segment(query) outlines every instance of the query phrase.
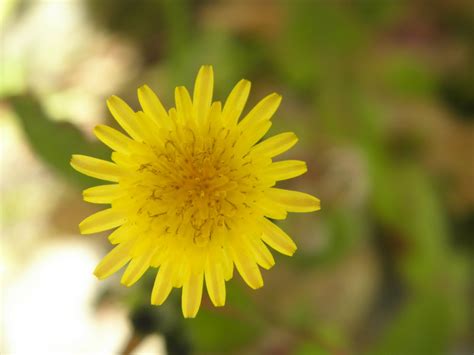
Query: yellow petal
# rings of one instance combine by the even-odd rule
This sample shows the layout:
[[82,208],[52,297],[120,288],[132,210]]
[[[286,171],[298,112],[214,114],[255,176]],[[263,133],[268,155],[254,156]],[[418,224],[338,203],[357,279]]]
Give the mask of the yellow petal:
[[82,221],[79,225],[79,227],[81,234],[90,234],[99,232],[111,229],[119,226],[126,222],[126,218],[122,214],[111,208],[104,210],[100,211],[88,217]]
[[281,161],[273,163],[264,169],[263,173],[272,179],[278,181],[284,180],[292,178],[299,176],[303,174],[307,171],[307,167],[305,161],[291,160],[287,160],[285,161]]
[[132,246],[132,241],[120,244],[110,251],[101,261],[97,266],[94,271],[95,276],[100,279],[104,279],[111,275],[117,271],[125,265],[131,258],[130,254],[130,250]]
[[270,121],[260,121],[262,122],[257,122],[248,127],[244,132],[243,130],[241,135],[235,148],[239,155],[248,152],[248,150],[266,134],[270,128],[272,124]]
[[122,195],[122,192],[118,184],[112,184],[110,185],[104,185],[92,187],[87,189],[83,191],[83,197],[85,201],[93,203],[104,204],[108,204]]
[[255,259],[257,263],[261,266],[266,269],[270,269],[275,263],[274,259],[271,253],[265,245],[260,238],[256,238],[252,237],[253,238],[249,238],[249,245]]
[[246,116],[238,125],[241,130],[245,130],[256,123],[269,120],[277,110],[281,102],[282,96],[275,93],[269,95],[260,101]]
[[168,249],[168,243],[165,244],[161,243],[158,245],[158,249],[153,256],[151,262],[151,266],[157,268],[164,264],[166,253],[167,255]]
[[182,296],[182,311],[185,318],[194,318],[198,312],[201,302],[202,297],[203,281],[203,272],[191,271],[187,280],[183,283]]
[[128,153],[129,151],[129,144],[133,142],[132,140],[120,132],[108,126],[104,125],[99,125],[94,128],[94,133],[98,139],[102,141],[106,145],[112,149],[119,152]]
[[[203,134],[209,135],[209,131],[210,127],[209,126],[209,122],[214,122],[218,120],[221,114],[222,106],[220,101],[216,101],[211,104],[211,107],[207,116],[202,122],[201,126],[200,124],[202,135]],[[205,131],[202,130],[203,128]]]
[[123,243],[133,237],[132,230],[132,229],[129,225],[125,224],[118,228],[113,231],[108,237],[109,241],[113,244],[116,244]]
[[235,125],[237,122],[244,108],[248,98],[251,86],[250,82],[244,79],[240,80],[229,95],[226,101],[224,106],[222,115],[224,122],[230,125]]
[[171,276],[172,282],[173,287],[179,288],[183,286],[184,281],[187,276],[186,271],[186,266],[187,266],[186,262],[190,260],[185,260],[186,256],[182,254],[178,254],[180,255],[175,255],[174,257],[170,257],[170,259],[175,265],[174,269],[173,267],[173,272]]
[[284,219],[287,217],[287,213],[285,209],[281,206],[275,203],[269,199],[262,196],[262,197],[258,199],[257,203],[259,204],[255,207],[257,207],[263,215],[273,219],[280,220]]
[[87,156],[81,155],[73,155],[70,163],[73,168],[78,171],[86,175],[103,180],[118,182],[120,177],[123,175],[123,171],[115,164],[111,162]]
[[154,92],[146,85],[144,85],[138,89],[138,96],[140,104],[142,107],[144,112],[152,118],[156,120],[160,126],[164,127],[168,129],[171,128],[170,121],[167,113],[161,102]]
[[136,113],[138,125],[140,126],[140,130],[143,138],[148,144],[152,143],[156,145],[161,145],[162,143],[161,135],[164,133],[163,128],[160,127],[157,122],[144,112],[142,111],[137,111]]
[[107,101],[107,105],[110,111],[115,119],[126,132],[134,139],[138,141],[142,141],[142,137],[140,133],[140,129],[136,121],[136,117],[135,113],[123,100],[116,96],[111,96]]
[[254,258],[250,255],[249,251],[244,248],[240,240],[233,240],[231,248],[232,257],[237,269],[244,280],[251,288],[255,289],[259,288],[263,286],[263,280],[259,269]]
[[169,114],[171,124],[173,128],[173,130],[176,130],[177,123],[178,119],[178,115],[176,109],[176,108],[172,107],[168,112],[168,116]]
[[209,65],[205,65],[200,67],[195,83],[193,95],[193,101],[194,115],[198,120],[202,120],[206,118],[212,101],[214,79],[213,76],[213,67]]
[[172,273],[169,264],[164,264],[166,265],[161,266],[155,279],[151,297],[151,303],[154,305],[162,305],[169,295],[172,289],[171,275]]
[[224,305],[226,296],[225,283],[222,267],[215,258],[211,255],[206,261],[205,272],[205,280],[208,293],[211,300],[216,307]]
[[134,167],[136,166],[136,159],[133,157],[127,154],[119,152],[112,152],[111,157],[112,161],[122,168],[124,169]]
[[313,196],[302,192],[282,189],[276,188],[271,188],[267,190],[267,196],[272,200],[276,202],[283,207],[288,211],[293,212],[310,212],[315,211],[320,209],[320,200]]
[[183,122],[188,122],[192,120],[192,103],[191,98],[188,91],[184,86],[179,86],[181,87],[176,87],[175,91],[176,111],[177,109],[178,118]]
[[223,248],[221,249],[222,255],[222,261],[223,273],[225,281],[229,281],[233,276],[233,270],[234,266],[233,261],[230,254],[227,250],[227,248]]
[[289,256],[293,255],[297,248],[296,245],[290,237],[281,229],[273,223],[265,218],[260,220],[260,225],[262,229],[262,240],[271,247],[281,253]]
[[150,266],[150,264],[152,257],[155,252],[156,248],[150,248],[145,252],[138,257],[134,257],[128,266],[123,275],[121,279],[121,283],[126,286],[129,287],[141,278],[143,274],[147,271]]
[[280,154],[288,150],[296,144],[298,140],[297,136],[292,132],[286,132],[274,136],[267,139],[256,145],[252,148],[252,152],[258,155],[265,155],[270,158]]

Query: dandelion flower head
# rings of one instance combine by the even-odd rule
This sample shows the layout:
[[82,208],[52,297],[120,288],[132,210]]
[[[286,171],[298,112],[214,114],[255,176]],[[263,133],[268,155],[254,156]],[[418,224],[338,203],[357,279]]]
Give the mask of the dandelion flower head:
[[182,312],[185,317],[195,317],[200,307],[204,283],[214,306],[224,306],[226,296],[225,283],[233,277],[234,266],[248,285],[255,290],[264,285],[260,268],[270,269],[275,263],[268,246],[285,255],[292,255],[297,247],[288,235],[271,220],[285,219],[288,212],[311,212],[319,209],[319,200],[307,193],[276,188],[276,182],[301,175],[307,171],[305,162],[294,160],[274,161],[275,157],[291,148],[297,141],[295,133],[287,132],[262,140],[272,124],[271,119],[281,101],[281,95],[271,94],[263,99],[240,120],[241,115],[250,92],[250,81],[242,80],[234,87],[223,106],[219,101],[213,102],[213,70],[211,66],[202,66],[197,76],[192,97],[184,86],[175,89],[175,107],[166,111],[159,99],[148,86],[139,87],[138,94],[141,110],[136,112],[117,96],[111,96],[107,102],[108,108],[126,134],[105,125],[98,125],[94,130],[95,136],[112,149],[111,162],[83,155],[73,155],[71,164],[77,171],[109,183],[84,190],[83,195],[86,202],[110,205],[110,207],[90,216],[79,224],[81,234],[91,234],[116,228],[108,237],[114,247],[97,266],[94,273],[99,279],[104,279],[127,265],[121,279],[122,285],[131,286],[150,268],[158,268],[151,296],[151,304],[162,305],[173,288],[182,288]]

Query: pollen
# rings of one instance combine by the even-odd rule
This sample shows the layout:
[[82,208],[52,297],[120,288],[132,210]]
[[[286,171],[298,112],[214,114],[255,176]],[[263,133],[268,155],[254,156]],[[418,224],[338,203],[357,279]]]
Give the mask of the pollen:
[[270,269],[275,262],[268,246],[286,255],[292,255],[297,248],[289,236],[271,220],[286,219],[288,212],[311,212],[319,209],[319,200],[307,193],[276,188],[276,182],[304,174],[307,169],[304,161],[290,160],[274,161],[275,157],[291,148],[298,140],[293,133],[287,132],[262,140],[271,125],[271,118],[280,104],[281,95],[269,94],[239,121],[250,91],[250,82],[242,80],[236,85],[223,105],[218,101],[212,103],[213,71],[211,66],[202,66],[198,74],[192,99],[185,87],[176,87],[175,96],[176,106],[166,111],[158,98],[148,86],[139,87],[138,95],[142,110],[134,111],[118,97],[112,96],[107,103],[112,114],[127,135],[105,125],[96,126],[94,134],[113,150],[110,162],[77,154],[72,157],[71,165],[80,172],[112,183],[86,189],[83,194],[85,201],[111,206],[87,218],[78,225],[82,234],[88,234],[114,229],[109,238],[114,247],[99,264],[93,273],[102,280],[127,265],[121,281],[125,286],[132,286],[150,267],[158,269],[151,297],[151,304],[159,305],[164,302],[173,288],[182,288],[182,309],[184,317],[194,317],[199,310],[204,282],[210,298],[215,306],[223,306],[225,302],[225,281],[232,279],[234,267],[250,287],[255,289],[264,285],[259,267]]

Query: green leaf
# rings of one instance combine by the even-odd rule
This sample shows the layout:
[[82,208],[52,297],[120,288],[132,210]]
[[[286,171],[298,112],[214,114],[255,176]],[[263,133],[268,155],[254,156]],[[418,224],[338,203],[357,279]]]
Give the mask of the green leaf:
[[385,64],[385,66],[382,80],[397,93],[407,96],[419,96],[428,95],[434,92],[436,85],[436,78],[428,66],[423,62],[407,55],[397,55],[391,57]]
[[300,345],[297,349],[295,353],[295,355],[330,355],[331,353],[327,350],[326,350],[319,345],[318,344],[310,343],[307,342]]
[[205,354],[213,353],[220,354],[243,347],[251,343],[261,335],[265,328],[265,324],[261,313],[253,300],[249,295],[248,291],[234,279],[226,284],[227,290],[226,306],[221,308],[216,308],[212,306],[208,308],[202,306],[196,318],[187,320],[186,324],[189,328],[192,341],[198,351]]
[[206,354],[212,352],[221,353],[236,349],[250,343],[260,335],[261,329],[259,325],[253,322],[249,322],[245,317],[241,317],[240,312],[236,315],[229,311],[228,306],[227,309],[215,309],[211,311],[206,309],[201,309],[197,317],[189,321],[188,325],[191,330],[191,337],[197,349]]
[[429,293],[412,301],[398,314],[396,319],[390,324],[386,332],[380,338],[377,344],[367,355],[388,354],[423,354],[442,355],[448,353],[448,349],[451,335],[451,327],[449,313],[449,303],[444,299],[434,293]]
[[105,159],[110,156],[110,152],[106,147],[101,144],[87,140],[77,127],[67,122],[57,122],[50,119],[39,103],[37,99],[30,95],[11,97],[9,101],[12,105],[13,110],[18,118],[26,138],[36,155],[57,173],[82,188],[93,185],[98,181],[83,175],[75,171],[69,164],[72,154],[83,154]]

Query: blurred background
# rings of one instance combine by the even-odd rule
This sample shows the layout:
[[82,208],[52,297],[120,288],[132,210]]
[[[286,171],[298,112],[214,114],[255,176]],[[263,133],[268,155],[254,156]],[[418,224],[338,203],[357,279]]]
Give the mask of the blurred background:
[[[302,355],[387,354],[393,355],[472,354],[474,350],[473,294],[474,176],[474,8],[471,0],[363,0],[225,1],[1,0],[0,9],[1,244],[0,249],[1,306],[0,354],[293,354]],[[104,100],[116,93],[138,110],[136,88],[146,83],[157,92],[169,108],[173,103],[173,90],[178,84],[190,87],[201,64],[213,64],[216,78],[215,98],[223,101],[236,82],[244,77],[253,83],[248,109],[269,92],[282,93],[284,100],[274,119],[271,134],[292,130],[301,138],[299,144],[285,157],[307,160],[309,173],[285,185],[320,196],[323,209],[317,213],[291,216],[281,224],[300,246],[293,258],[276,255],[277,264],[264,274],[265,288],[252,292],[237,275],[228,285],[227,306],[213,309],[206,294],[196,320],[182,320],[178,289],[162,308],[148,306],[154,271],[130,289],[120,286],[119,275],[101,283],[91,274],[97,262],[111,248],[104,236],[79,236],[77,224],[98,208],[82,201],[81,190],[97,183],[73,171],[68,164],[72,152],[107,158],[111,153],[90,134],[95,124],[112,123]]]

